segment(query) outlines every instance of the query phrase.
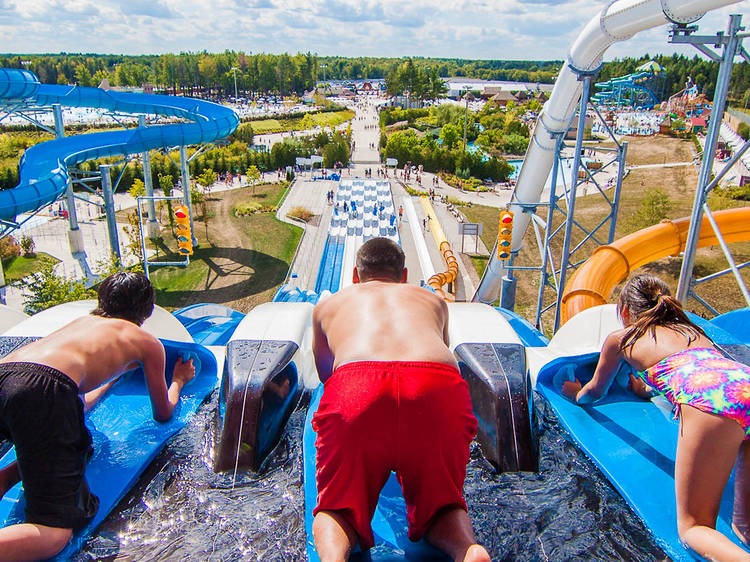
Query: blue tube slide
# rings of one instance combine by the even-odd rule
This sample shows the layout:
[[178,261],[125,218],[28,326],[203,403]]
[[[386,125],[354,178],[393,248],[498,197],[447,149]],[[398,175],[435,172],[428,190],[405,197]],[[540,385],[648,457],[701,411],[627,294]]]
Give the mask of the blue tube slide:
[[21,107],[41,107],[57,104],[66,107],[100,108],[122,113],[156,115],[184,119],[190,122],[112,131],[67,137],[38,144],[28,149],[20,160],[20,184],[14,188],[0,192],[0,220],[12,220],[20,213],[34,211],[54,201],[65,191],[68,179],[67,168],[92,159],[135,154],[155,149],[212,142],[235,132],[240,120],[233,110],[214,103],[186,97],[116,92],[97,88],[40,84],[38,78],[30,71],[15,69],[0,69],[0,100],[10,106],[17,104]]

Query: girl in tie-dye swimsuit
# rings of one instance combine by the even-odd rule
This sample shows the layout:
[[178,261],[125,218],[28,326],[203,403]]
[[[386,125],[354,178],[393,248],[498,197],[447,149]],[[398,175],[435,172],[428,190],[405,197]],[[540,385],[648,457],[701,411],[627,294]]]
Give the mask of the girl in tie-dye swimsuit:
[[621,359],[627,361],[638,373],[638,378],[631,377],[632,388],[639,396],[652,389],[659,391],[674,407],[674,412],[680,419],[675,469],[675,488],[677,504],[677,527],[683,543],[704,558],[715,560],[749,560],[750,554],[715,529],[722,494],[733,468],[735,472],[735,494],[733,531],[747,546],[750,532],[750,367],[727,359],[699,327],[691,322],[664,282],[652,275],[638,275],[630,279],[622,289],[617,309],[625,328],[612,333],[606,338],[593,379],[582,387],[578,381],[565,381],[562,393],[582,405],[602,397],[616,373]]
[[663,395],[674,407],[674,416],[677,420],[680,404],[687,404],[704,412],[715,414],[735,420],[745,431],[745,439],[750,438],[750,367],[728,359],[713,347],[688,349],[668,356],[646,370],[637,373],[645,383]]

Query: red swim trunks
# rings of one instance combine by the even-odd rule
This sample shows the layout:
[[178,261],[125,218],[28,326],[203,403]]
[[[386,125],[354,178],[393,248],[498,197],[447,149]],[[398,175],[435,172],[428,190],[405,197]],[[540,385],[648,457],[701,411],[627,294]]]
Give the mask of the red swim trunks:
[[450,508],[467,509],[463,496],[463,488],[469,456],[469,447],[477,429],[467,385],[456,368],[441,363],[421,362],[350,362],[339,367],[325,383],[320,405],[311,423],[316,433],[318,503],[313,513],[323,510],[338,511],[356,531],[362,550],[375,546],[371,525],[380,492],[393,470],[402,486],[406,504],[410,540],[417,541],[424,535],[437,515]]

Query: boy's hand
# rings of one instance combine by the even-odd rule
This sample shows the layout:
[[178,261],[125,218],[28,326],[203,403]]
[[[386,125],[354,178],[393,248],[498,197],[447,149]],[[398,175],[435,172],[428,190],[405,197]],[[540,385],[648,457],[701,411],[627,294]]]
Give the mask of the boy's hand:
[[561,390],[562,394],[569,399],[576,401],[576,397],[582,386],[576,377],[575,381],[564,381]]
[[189,382],[195,377],[195,369],[192,358],[187,361],[183,361],[181,357],[178,357],[174,367],[172,381],[177,383],[184,387]]

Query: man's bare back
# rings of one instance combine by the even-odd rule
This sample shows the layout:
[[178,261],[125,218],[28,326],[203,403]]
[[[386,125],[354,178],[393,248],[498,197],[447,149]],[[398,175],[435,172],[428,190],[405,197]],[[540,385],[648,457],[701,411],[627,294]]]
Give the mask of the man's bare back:
[[321,380],[325,380],[335,368],[346,363],[358,361],[425,361],[443,363],[456,367],[456,362],[448,347],[448,311],[445,302],[434,294],[420,287],[399,283],[376,280],[371,280],[353,285],[335,294],[318,305],[313,313],[313,324],[316,360]]

